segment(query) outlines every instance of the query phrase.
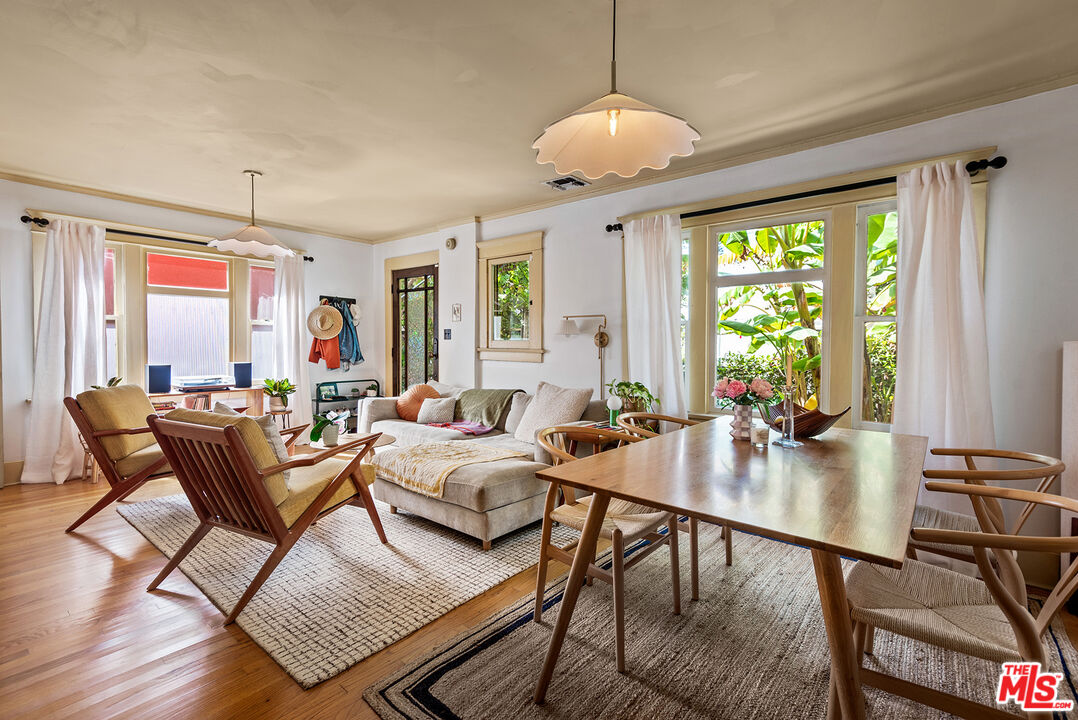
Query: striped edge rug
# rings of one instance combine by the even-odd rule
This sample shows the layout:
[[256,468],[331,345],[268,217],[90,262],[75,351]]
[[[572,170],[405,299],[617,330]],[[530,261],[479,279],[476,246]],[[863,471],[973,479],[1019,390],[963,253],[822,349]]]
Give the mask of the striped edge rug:
[[[525,598],[425,657],[368,688],[363,696],[383,720],[458,720],[624,718],[699,720],[706,718],[825,718],[830,658],[810,554],[801,548],[737,532],[733,566],[727,568],[717,527],[701,525],[701,600],[688,603],[686,590],[680,617],[672,614],[667,553],[655,553],[626,573],[626,676],[615,671],[612,593],[608,585],[598,582],[582,592],[544,706],[535,706],[531,701],[564,588],[564,576],[547,592],[542,624],[532,622],[533,597]],[[866,656],[866,666],[992,705],[1001,666],[947,651],[877,630],[874,656]],[[1047,633],[1051,670],[1065,674],[1059,698],[1077,699],[1070,669],[1078,665],[1078,656],[1058,618]],[[948,714],[866,687],[869,718],[950,718]],[[687,588],[687,558],[683,552],[683,590]]]
[[[413,515],[390,515],[387,504],[377,505],[389,544],[381,545],[364,508],[347,506],[321,519],[304,534],[235,621],[261,647],[303,688],[314,687],[538,562],[540,527],[538,522],[494,541],[491,551],[482,552],[479,541]],[[220,610],[232,608],[270,553],[273,545],[235,533],[214,528],[178,567]],[[183,494],[118,506],[117,511],[165,555],[171,557],[197,526],[197,519]],[[577,537],[571,529],[554,527],[553,542],[564,545]],[[162,583],[161,589],[175,587],[176,571]]]

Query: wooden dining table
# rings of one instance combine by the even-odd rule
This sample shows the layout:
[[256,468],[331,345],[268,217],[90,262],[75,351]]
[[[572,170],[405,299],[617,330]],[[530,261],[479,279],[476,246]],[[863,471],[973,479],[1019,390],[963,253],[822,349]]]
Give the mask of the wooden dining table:
[[623,499],[804,547],[811,552],[831,656],[831,678],[836,687],[839,706],[828,715],[859,720],[866,716],[841,564],[841,556],[897,568],[904,562],[927,449],[926,437],[836,428],[791,450],[772,445],[759,449],[729,436],[729,418],[719,418],[538,472],[536,476],[594,494],[571,569],[533,700],[544,702],[611,497]]

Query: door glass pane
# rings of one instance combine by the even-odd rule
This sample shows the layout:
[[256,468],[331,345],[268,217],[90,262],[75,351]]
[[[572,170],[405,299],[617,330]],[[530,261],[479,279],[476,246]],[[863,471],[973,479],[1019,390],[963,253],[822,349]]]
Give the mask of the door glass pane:
[[274,280],[274,269],[268,267],[250,266],[250,319],[270,321],[273,319]]
[[891,424],[892,420],[897,356],[897,345],[896,322],[892,321],[865,322],[865,335],[863,339],[863,349],[862,408],[861,417],[863,421]]
[[171,364],[173,378],[188,376],[221,375],[227,371],[229,353],[229,298],[148,293],[146,297],[147,323],[147,363],[152,364]]
[[717,275],[724,276],[786,270],[820,268],[824,266],[825,221],[817,220],[749,229],[717,234]]
[[155,253],[148,253],[146,262],[147,266],[147,284],[156,287],[169,287],[225,291],[229,290],[228,279],[228,261]]
[[427,379],[437,379],[437,358],[434,351],[434,346],[437,341],[435,326],[434,291],[426,291],[426,332],[429,339],[428,345],[427,366],[426,371]]
[[897,266],[898,219],[896,211],[867,215],[865,227],[867,233],[866,292],[866,315],[890,316],[895,314]]
[[426,371],[427,367],[426,348],[426,292],[408,292],[405,296],[407,311],[406,341],[407,371],[405,378],[405,388],[418,383],[423,383],[427,381]]
[[493,265],[493,300],[491,330],[493,340],[529,340],[528,326],[530,301],[529,292],[529,260],[511,262]]
[[823,288],[821,282],[749,285],[718,289],[716,315],[718,322],[716,330],[716,379],[727,377],[748,382],[755,377],[761,377],[779,388],[785,384],[785,364],[782,355],[766,338],[789,338],[795,362],[799,367],[794,373],[795,403],[813,405],[820,386],[820,368],[822,357]]

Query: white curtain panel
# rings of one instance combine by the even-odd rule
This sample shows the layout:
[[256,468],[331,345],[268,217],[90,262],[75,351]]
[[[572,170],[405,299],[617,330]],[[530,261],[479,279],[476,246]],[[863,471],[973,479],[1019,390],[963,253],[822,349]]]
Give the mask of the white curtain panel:
[[[275,258],[275,287],[273,321],[273,378],[289,378],[297,388],[296,393],[289,397],[289,407],[292,411],[290,424],[294,426],[312,422],[312,399],[307,362],[309,339],[306,329],[305,290],[303,261],[301,255]],[[306,432],[297,442],[307,443]]]
[[[897,176],[897,196],[899,237],[897,290],[898,352],[892,432],[928,436],[930,447],[995,448],[995,439],[989,382],[983,286],[969,175],[961,162],[922,167]],[[970,500],[962,496],[921,492],[921,501],[932,506],[973,514]],[[941,459],[930,456],[925,467],[944,467]]]
[[29,421],[26,440],[24,469],[20,479],[24,483],[61,483],[81,473],[83,453],[74,424],[63,405],[64,396],[73,396],[104,380],[104,227],[54,219],[49,224],[46,235],[38,328],[35,340],[34,370]]
[[624,252],[626,315],[629,379],[644,383],[660,400],[658,411],[672,416],[686,417],[686,409],[680,345],[681,269],[681,233],[680,216],[674,214],[648,217],[626,223],[624,229]]

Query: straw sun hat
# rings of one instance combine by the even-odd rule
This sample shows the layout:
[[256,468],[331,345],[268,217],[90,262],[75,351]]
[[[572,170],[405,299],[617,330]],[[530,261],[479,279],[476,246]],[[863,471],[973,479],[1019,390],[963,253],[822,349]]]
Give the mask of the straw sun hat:
[[316,339],[325,340],[338,336],[343,327],[343,319],[341,313],[336,309],[327,305],[320,305],[308,314],[307,323],[308,330]]

